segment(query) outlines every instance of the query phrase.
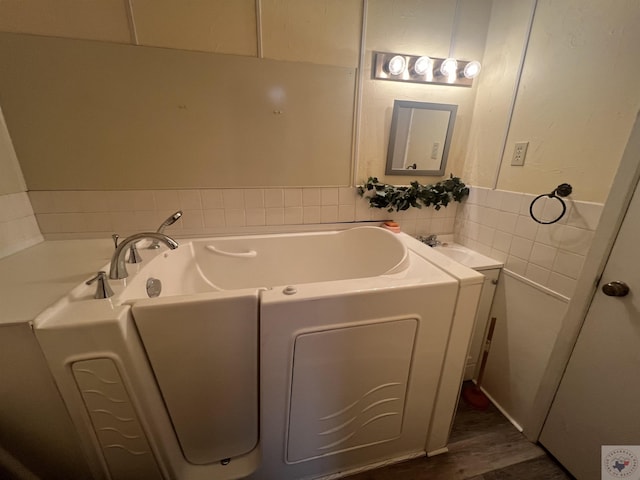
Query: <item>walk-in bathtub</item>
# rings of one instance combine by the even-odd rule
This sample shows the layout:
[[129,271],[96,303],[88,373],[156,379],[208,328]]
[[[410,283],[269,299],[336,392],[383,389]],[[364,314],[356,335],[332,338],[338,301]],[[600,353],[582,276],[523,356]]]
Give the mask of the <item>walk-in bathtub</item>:
[[372,226],[340,231],[182,240],[175,251],[142,250],[145,262],[128,266],[129,278],[111,282],[115,295],[108,299],[92,299],[92,289],[83,283],[37,318],[35,331],[81,439],[96,479],[217,479],[232,478],[279,479],[315,478],[353,471],[389,461],[445,451],[483,276],[449,262],[412,238]]

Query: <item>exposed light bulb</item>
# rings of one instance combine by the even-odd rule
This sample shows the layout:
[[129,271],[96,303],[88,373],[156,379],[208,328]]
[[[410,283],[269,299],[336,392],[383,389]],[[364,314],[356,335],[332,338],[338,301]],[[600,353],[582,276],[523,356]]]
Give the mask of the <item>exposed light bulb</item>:
[[418,75],[424,75],[429,72],[432,68],[433,62],[431,58],[427,56],[420,56],[416,61],[413,68],[415,73]]
[[472,79],[476,77],[480,73],[481,69],[481,65],[480,62],[476,61],[471,61],[464,66],[463,73],[464,77],[468,79]]
[[406,62],[405,57],[400,55],[396,55],[389,60],[387,68],[390,74],[395,75],[399,75],[403,73],[406,69]]
[[441,63],[440,69],[440,73],[445,76],[450,77],[456,75],[457,71],[457,60],[451,57],[446,59]]

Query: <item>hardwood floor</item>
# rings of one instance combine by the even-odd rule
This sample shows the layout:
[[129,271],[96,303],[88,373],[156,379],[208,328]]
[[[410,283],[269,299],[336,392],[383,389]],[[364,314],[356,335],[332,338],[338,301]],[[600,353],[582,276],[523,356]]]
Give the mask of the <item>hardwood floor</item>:
[[573,478],[538,446],[531,443],[492,405],[485,411],[474,410],[461,399],[454,423],[448,453],[428,458],[420,458],[347,477],[348,480],[538,480],[560,480]]

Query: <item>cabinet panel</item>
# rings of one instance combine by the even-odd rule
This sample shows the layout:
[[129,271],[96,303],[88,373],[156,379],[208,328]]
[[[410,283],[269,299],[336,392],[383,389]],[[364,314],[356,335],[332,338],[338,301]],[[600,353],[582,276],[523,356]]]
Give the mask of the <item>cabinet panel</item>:
[[401,433],[408,379],[417,324],[415,318],[397,321],[305,334],[297,337],[295,346],[287,458],[290,462],[304,461],[315,457],[380,443],[397,438]]

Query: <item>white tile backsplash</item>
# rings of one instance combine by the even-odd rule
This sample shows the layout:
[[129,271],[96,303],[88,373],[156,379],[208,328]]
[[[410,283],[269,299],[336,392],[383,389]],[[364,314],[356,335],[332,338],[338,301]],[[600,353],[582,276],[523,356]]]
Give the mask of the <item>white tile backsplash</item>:
[[[538,219],[544,222],[552,222],[559,225],[565,224],[570,214],[571,206],[570,202],[563,200],[562,201],[558,198],[551,198],[547,197],[542,216],[538,218]],[[562,212],[564,207],[564,213]]]
[[[338,221],[338,205],[323,205],[321,208],[321,223],[334,223]],[[337,202],[337,197],[336,200]]]
[[303,200],[303,206],[307,207],[308,206],[317,206],[321,205],[321,195],[322,189],[318,188],[302,188]]
[[[295,225],[303,223],[303,206],[287,206],[284,210],[284,225]],[[286,191],[285,193],[285,203],[286,201]]]
[[590,230],[595,230],[597,226],[603,209],[603,205],[594,203],[580,202],[572,202],[571,209],[567,221],[567,225]]
[[492,246],[495,249],[504,252],[509,252],[511,245],[512,240],[514,235],[501,231],[496,231],[494,235]]
[[515,228],[518,218],[517,214],[504,211],[500,211],[498,217],[498,222],[496,228],[499,230],[506,232],[514,232]]
[[266,225],[284,225],[284,207],[267,207],[265,214]]
[[264,194],[265,208],[280,208],[284,207],[284,189],[265,189]]
[[338,222],[350,222],[355,221],[356,215],[355,204],[340,204],[338,207]]
[[557,252],[557,248],[546,245],[539,243],[534,243],[529,260],[529,262],[539,266],[547,269],[551,269],[553,265]]
[[[182,219],[167,229],[167,233],[182,234],[230,233],[234,227],[291,225],[392,220],[399,222],[403,231],[410,234],[453,234],[456,218],[468,211],[458,207],[459,203],[453,202],[437,211],[433,207],[413,208],[400,212],[371,208],[367,200],[360,197],[354,187],[309,187],[305,188],[188,189],[121,191],[46,191],[31,193],[42,232],[52,238],[73,238],[74,234],[106,235],[116,231],[123,236],[145,229],[154,230],[174,211],[181,209],[186,213]],[[475,215],[487,214],[490,224],[497,223],[498,214],[483,206],[476,209]],[[485,229],[482,234],[485,241],[494,231]],[[487,196],[485,191],[477,199],[482,202]],[[476,230],[481,218],[476,218]]]
[[297,188],[293,189],[284,189],[284,207],[301,207],[303,204],[302,195],[302,189]]
[[[178,190],[153,190],[157,210],[163,212],[169,212],[173,212],[181,208],[180,205],[180,198]],[[208,205],[203,208],[218,208],[213,205]],[[116,195],[120,192],[114,192]],[[104,192],[110,194],[112,192]],[[169,213],[167,213],[168,217]]]
[[319,206],[309,205],[311,206],[303,206],[303,223],[308,224],[314,224],[321,223],[321,207]]
[[203,209],[211,209],[224,208],[223,191],[218,189],[205,189],[200,191]]
[[246,209],[260,208],[264,208],[265,206],[264,191],[261,189],[244,189],[244,202]]
[[529,216],[519,215],[517,219],[516,224],[514,230],[514,235],[521,237],[531,240],[535,239],[538,228],[538,224]]
[[221,208],[216,208],[214,209],[207,209],[203,211],[204,222],[205,228],[218,228],[226,226],[225,210]]
[[502,195],[500,210],[504,211],[518,214],[520,212],[520,208],[522,197],[521,193],[512,192],[508,192],[504,191]]
[[247,208],[245,212],[246,218],[246,226],[257,226],[266,225],[266,213],[264,208]]
[[223,189],[223,201],[225,209],[242,209],[245,207],[244,198],[244,191],[241,189]]
[[581,255],[559,250],[555,258],[553,266],[553,270],[561,274],[569,277],[573,279],[577,279],[582,269],[585,257]]
[[339,190],[336,186],[336,188],[321,188],[321,205],[325,206],[330,205],[339,205]]
[[[586,255],[590,247],[602,210],[601,204],[564,199],[567,211],[558,222],[551,224],[539,224],[530,217],[529,207],[537,195],[472,187],[470,195],[460,208],[455,230],[456,240],[466,245],[505,263],[505,268],[568,297],[572,295]],[[534,213],[541,221],[551,221],[562,212],[561,202],[545,196],[538,199],[534,206]]]
[[359,197],[356,192],[356,188],[344,187],[340,187],[338,190],[338,200],[340,205],[355,205],[356,201]]
[[486,203],[483,205],[494,209],[500,210],[502,203],[502,196],[503,192],[499,190],[488,190],[486,197]]
[[524,276],[536,283],[543,286],[546,286],[551,272],[549,269],[544,268],[532,263],[528,263]]
[[241,208],[233,208],[229,209],[225,209],[225,222],[226,226],[231,227],[237,227],[246,225],[246,221],[245,210]]
[[510,249],[509,254],[528,261],[534,243],[530,240],[520,237],[514,236],[512,240]]

